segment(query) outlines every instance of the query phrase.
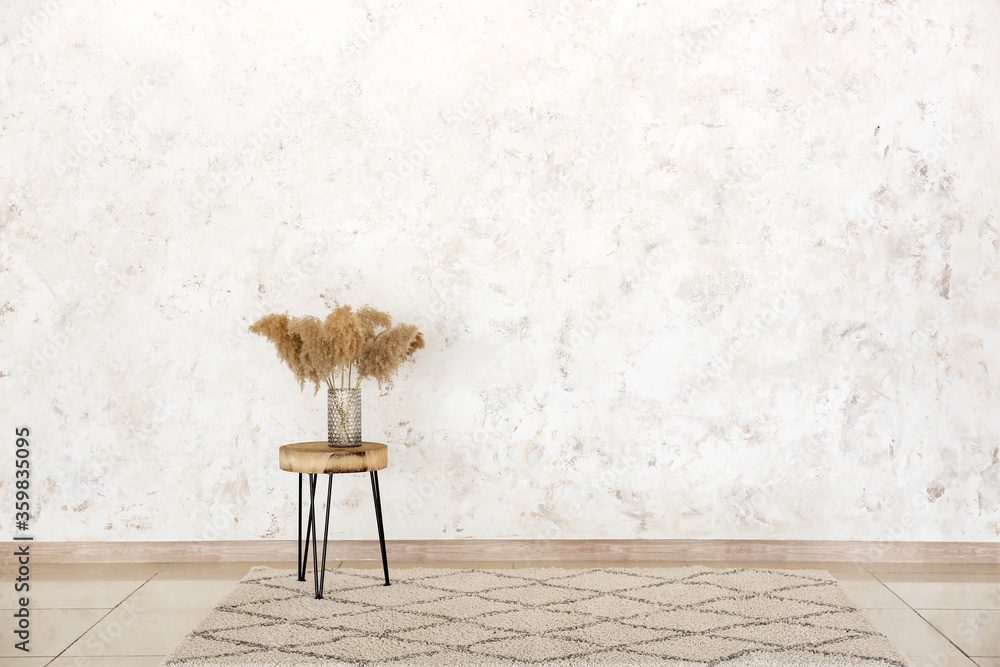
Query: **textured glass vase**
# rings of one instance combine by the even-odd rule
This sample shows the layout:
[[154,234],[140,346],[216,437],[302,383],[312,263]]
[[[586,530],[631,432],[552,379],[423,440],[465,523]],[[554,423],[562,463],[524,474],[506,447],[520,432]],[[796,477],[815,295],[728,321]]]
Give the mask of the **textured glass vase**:
[[350,389],[328,389],[328,446],[344,448],[361,446],[362,419],[361,414],[361,388]]

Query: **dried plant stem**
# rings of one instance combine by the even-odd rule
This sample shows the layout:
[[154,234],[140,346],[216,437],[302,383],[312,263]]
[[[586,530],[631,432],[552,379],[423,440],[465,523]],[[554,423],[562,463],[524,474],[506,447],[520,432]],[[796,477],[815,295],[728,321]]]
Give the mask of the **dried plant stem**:
[[339,431],[345,434],[350,434],[351,431],[348,412],[345,405],[339,404],[334,410],[337,420],[339,423]]

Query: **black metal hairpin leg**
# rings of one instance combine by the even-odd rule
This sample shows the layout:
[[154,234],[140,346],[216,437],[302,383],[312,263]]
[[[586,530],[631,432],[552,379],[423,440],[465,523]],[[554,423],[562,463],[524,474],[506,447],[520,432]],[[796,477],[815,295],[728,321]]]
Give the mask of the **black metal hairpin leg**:
[[310,515],[309,520],[310,524],[313,528],[312,536],[313,544],[313,560],[314,586],[315,596],[317,599],[321,598],[319,584],[317,554],[318,552],[316,538],[318,532],[318,528],[315,517],[315,493],[317,482],[317,474],[309,474],[310,488]]
[[390,586],[383,526],[379,487],[378,480],[377,471],[371,471],[370,474],[374,500],[381,552],[385,579],[385,586]]
[[322,563],[322,568],[319,575],[319,585],[317,598],[322,598],[325,580],[325,568],[327,556],[328,535],[330,519],[330,509],[332,494],[332,488],[333,476],[331,473],[328,477],[328,490],[326,506],[326,512],[324,528]]
[[302,524],[303,507],[302,496],[302,480],[303,474],[299,472],[298,502],[298,581],[305,581],[306,563],[306,559],[308,555],[308,551],[309,529],[307,529],[305,544],[305,549],[306,553],[304,558],[303,551]]
[[314,585],[314,591],[316,599],[322,599],[325,580],[325,569],[327,558],[328,537],[332,492],[332,474],[329,477],[323,543],[323,550],[321,563],[318,557],[319,552],[317,543],[318,527],[315,514],[315,494],[318,481],[316,474],[309,474],[309,501],[310,505],[304,546],[303,548],[301,527],[302,515],[301,473],[300,476],[299,499],[299,562],[298,581],[304,581],[308,563],[309,545],[310,535],[312,540]]
[[[323,543],[322,558],[320,563],[317,539],[318,527],[315,510],[315,496],[318,483],[318,474],[308,474],[309,488],[309,510],[304,542],[302,536],[303,499],[302,494],[302,473],[299,477],[298,557],[298,581],[304,581],[308,563],[310,536],[312,541],[314,584],[315,599],[322,599],[325,581],[325,569],[327,558],[329,526],[332,495],[333,474],[328,475],[328,484]],[[386,586],[390,586],[378,478],[376,471],[371,471],[370,476],[375,506],[383,568]]]

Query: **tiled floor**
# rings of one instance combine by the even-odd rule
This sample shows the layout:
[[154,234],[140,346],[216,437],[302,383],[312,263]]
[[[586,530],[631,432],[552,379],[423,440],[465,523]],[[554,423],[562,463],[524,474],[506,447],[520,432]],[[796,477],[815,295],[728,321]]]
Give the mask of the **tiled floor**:
[[[140,667],[156,665],[255,563],[140,563],[132,564],[33,564],[31,572],[31,658],[16,651],[10,623],[0,624],[0,663],[14,667],[52,666],[99,667]],[[908,656],[915,667],[1000,667],[1000,565],[865,563],[812,563],[708,562],[699,564],[715,567],[756,567],[825,569],[833,574],[878,627]],[[665,567],[685,565],[681,562],[495,561],[479,562],[390,563],[390,567],[448,567],[517,568],[535,566],[581,567]],[[9,566],[0,570],[0,612],[6,616],[16,605]],[[381,567],[381,561],[346,561],[333,564],[340,567]],[[294,570],[295,562],[261,563]]]

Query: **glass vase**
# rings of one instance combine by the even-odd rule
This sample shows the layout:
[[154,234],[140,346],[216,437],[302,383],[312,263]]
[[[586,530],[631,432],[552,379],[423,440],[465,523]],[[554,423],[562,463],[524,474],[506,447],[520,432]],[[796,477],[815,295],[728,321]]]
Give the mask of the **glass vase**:
[[362,445],[361,434],[362,428],[361,405],[361,388],[337,388],[328,390],[328,446],[340,448],[357,447]]

